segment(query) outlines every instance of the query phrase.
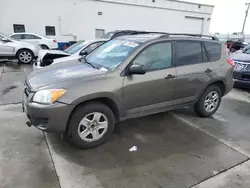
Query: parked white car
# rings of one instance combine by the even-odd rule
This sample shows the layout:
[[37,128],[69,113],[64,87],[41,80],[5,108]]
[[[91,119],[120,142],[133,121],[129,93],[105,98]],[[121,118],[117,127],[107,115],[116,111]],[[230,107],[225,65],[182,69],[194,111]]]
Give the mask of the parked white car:
[[107,41],[106,39],[100,39],[96,40],[83,40],[76,43],[69,47],[63,51],[59,50],[43,50],[39,51],[38,60],[33,65],[33,69],[38,69],[51,65],[53,62],[53,64],[65,62],[73,62],[81,57],[86,55],[88,54]]
[[33,45],[29,43],[25,42],[18,41],[1,33],[0,34],[0,59],[8,59],[6,60],[15,59],[19,59],[17,60],[21,63],[28,64],[38,57],[38,52],[40,49],[40,47],[38,46]]
[[54,39],[53,39],[43,36],[33,33],[15,33],[11,35],[9,35],[13,38],[17,40],[28,42],[32,44],[38,45],[43,49],[57,49],[58,47],[57,41]]

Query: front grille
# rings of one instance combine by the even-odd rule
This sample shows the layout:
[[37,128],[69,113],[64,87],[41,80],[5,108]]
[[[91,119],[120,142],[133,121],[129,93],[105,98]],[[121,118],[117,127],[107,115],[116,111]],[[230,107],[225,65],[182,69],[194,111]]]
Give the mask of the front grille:
[[235,70],[239,71],[250,70],[250,64],[245,62],[242,62],[234,61],[235,65]]
[[26,97],[28,98],[30,94],[31,92],[32,94],[32,92],[28,84],[27,85],[27,81],[25,79],[24,88],[24,92]]
[[248,66],[244,69],[246,70],[250,70],[250,65],[246,65]]
[[27,98],[29,95],[29,90],[26,88],[24,88],[24,92]]

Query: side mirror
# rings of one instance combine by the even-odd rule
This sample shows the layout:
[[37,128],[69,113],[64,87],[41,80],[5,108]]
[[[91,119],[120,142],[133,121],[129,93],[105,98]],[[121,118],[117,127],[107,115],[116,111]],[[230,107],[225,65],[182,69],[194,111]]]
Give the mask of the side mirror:
[[10,42],[10,40],[6,38],[2,38],[1,41],[6,42]]
[[146,73],[145,68],[144,70],[143,66],[139,65],[133,65],[129,67],[129,74],[131,75],[135,74],[139,74],[142,75]]
[[81,56],[85,56],[88,55],[88,52],[85,50],[81,51],[80,54]]

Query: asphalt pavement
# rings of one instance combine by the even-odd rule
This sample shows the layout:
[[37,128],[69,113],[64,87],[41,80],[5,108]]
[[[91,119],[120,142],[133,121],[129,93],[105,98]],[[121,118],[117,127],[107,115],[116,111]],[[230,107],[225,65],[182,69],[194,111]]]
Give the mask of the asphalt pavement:
[[[129,120],[119,123],[119,127],[107,143],[91,150],[80,150],[68,144],[61,135],[53,134],[44,134],[32,127],[28,128],[25,123],[27,117],[22,113],[20,104],[22,97],[24,76],[33,70],[30,65],[20,66],[13,63],[0,64],[0,123],[2,130],[0,134],[0,187],[7,188],[82,188],[111,188],[115,187],[122,188],[141,188],[153,187],[182,188],[190,187],[201,188],[207,188],[250,187],[249,177],[250,173],[250,164],[249,160],[250,152],[250,126],[249,122],[250,118],[250,95],[248,91],[235,89],[223,99],[222,104],[217,113],[209,118],[199,118],[191,109],[187,108],[175,111]],[[134,146],[138,148],[133,153],[128,150]]]

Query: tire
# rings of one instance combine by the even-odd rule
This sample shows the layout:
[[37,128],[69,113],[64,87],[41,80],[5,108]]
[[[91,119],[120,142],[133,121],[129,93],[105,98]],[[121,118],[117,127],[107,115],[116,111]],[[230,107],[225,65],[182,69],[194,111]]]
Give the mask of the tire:
[[42,44],[43,45],[40,45],[42,49],[48,49],[50,48],[46,45]]
[[[194,107],[195,112],[200,116],[203,117],[208,117],[212,115],[216,112],[219,107],[221,102],[222,94],[221,89],[216,85],[210,85],[212,86],[208,86],[203,93],[200,98],[196,103]],[[206,102],[206,104],[208,104],[212,103],[211,106],[211,107],[208,106],[210,105],[205,105],[205,101],[206,100],[212,100],[208,102]],[[215,94],[219,95],[218,96],[217,100],[214,99],[216,98],[215,95]],[[215,106],[213,109],[211,108],[214,106]],[[209,99],[210,97],[211,95],[211,99]],[[210,96],[207,95],[211,94],[210,95]],[[217,103],[215,102],[217,101]],[[210,108],[210,110],[208,109]],[[216,106],[215,104],[216,103]]]
[[29,63],[33,62],[34,58],[34,55],[32,51],[27,49],[23,49],[19,50],[17,54],[17,58],[20,64],[21,63],[26,64],[31,64]]
[[[80,106],[74,111],[69,120],[67,130],[64,135],[66,135],[66,140],[69,141],[78,147],[84,149],[89,149],[97,146],[106,142],[112,134],[115,126],[115,117],[111,109],[107,106],[101,103],[95,102],[91,102]],[[101,137],[95,140],[93,134],[94,132],[96,136],[96,131],[91,132],[91,130],[95,129],[94,120],[95,115],[91,113],[100,114],[98,115],[103,114],[99,120],[105,122],[105,117],[107,121],[107,126],[106,131],[104,127],[103,131],[102,133],[102,129],[99,129],[98,134],[102,135]],[[84,124],[86,123],[81,123],[82,125],[80,125],[80,121],[81,122],[89,122],[92,118],[93,116],[93,119],[89,126],[90,131],[88,131],[86,126]],[[87,135],[84,139],[81,138],[79,132],[84,133]],[[84,117],[88,119],[88,121],[83,121]],[[96,125],[96,126],[98,130],[99,125]],[[87,131],[90,133],[88,135]],[[87,142],[86,139],[89,139]],[[93,139],[92,141],[89,140]]]

